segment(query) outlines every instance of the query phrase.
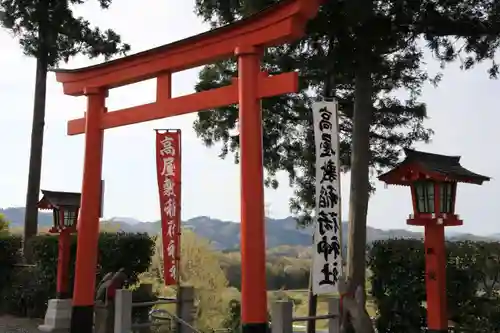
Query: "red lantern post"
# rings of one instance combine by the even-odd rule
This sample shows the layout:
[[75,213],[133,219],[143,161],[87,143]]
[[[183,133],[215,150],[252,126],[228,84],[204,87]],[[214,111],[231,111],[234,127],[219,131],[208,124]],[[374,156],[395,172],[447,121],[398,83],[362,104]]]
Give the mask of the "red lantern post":
[[485,180],[489,182],[490,178],[472,172],[462,167],[459,162],[460,156],[447,156],[405,149],[406,159],[393,169],[378,178],[387,184],[409,186],[411,190],[413,207],[414,212],[407,221],[408,225],[424,226],[425,233],[424,244],[425,248],[426,276],[427,314],[428,333],[441,333],[448,332],[448,320],[446,298],[446,259],[445,236],[444,228],[448,226],[458,226],[464,223],[455,212],[455,204],[457,183],[461,182],[481,185]]
[[50,233],[59,234],[58,251],[57,282],[56,290],[58,299],[66,299],[70,298],[69,285],[69,275],[70,253],[71,242],[70,235],[75,232],[77,223],[81,197],[80,193],[50,191],[42,190],[43,197],[38,204],[38,209],[51,209],[53,212],[53,226],[49,231]]

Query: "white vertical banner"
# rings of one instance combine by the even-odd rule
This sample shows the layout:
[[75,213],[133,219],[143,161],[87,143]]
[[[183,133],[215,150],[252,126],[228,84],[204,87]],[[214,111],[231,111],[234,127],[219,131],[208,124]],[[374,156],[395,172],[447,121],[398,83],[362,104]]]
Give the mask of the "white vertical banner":
[[342,274],[341,239],[341,214],[340,206],[341,202],[340,181],[339,137],[337,107],[337,101],[319,101],[312,105],[316,159],[316,203],[312,271],[312,290],[314,295],[333,293],[337,293],[339,278]]

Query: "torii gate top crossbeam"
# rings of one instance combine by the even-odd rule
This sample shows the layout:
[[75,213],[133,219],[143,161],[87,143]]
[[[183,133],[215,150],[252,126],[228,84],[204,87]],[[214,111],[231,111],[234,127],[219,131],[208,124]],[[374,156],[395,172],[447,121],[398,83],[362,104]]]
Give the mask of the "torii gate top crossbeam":
[[78,96],[84,95],[85,89],[94,88],[103,88],[110,89],[138,82],[157,77],[163,73],[173,73],[232,57],[236,48],[243,45],[248,45],[260,47],[268,47],[294,40],[302,36],[306,23],[316,15],[321,0],[284,0],[279,3],[245,19],[183,40],[129,56],[93,66],[71,70],[59,69],[55,71],[57,81],[63,84],[64,94]]

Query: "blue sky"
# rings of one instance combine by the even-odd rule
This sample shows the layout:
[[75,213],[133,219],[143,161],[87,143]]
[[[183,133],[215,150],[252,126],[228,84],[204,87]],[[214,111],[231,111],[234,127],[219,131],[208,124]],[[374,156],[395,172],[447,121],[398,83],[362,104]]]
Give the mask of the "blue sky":
[[[192,129],[192,123],[195,118],[195,114],[119,128],[106,131],[103,176],[106,181],[105,216],[126,216],[148,221],[159,218],[158,193],[155,175],[154,128],[180,128],[183,132],[183,219],[204,215],[226,220],[239,221],[239,169],[230,159],[220,161],[217,148],[209,149],[203,146]],[[438,153],[463,155],[461,165],[494,178],[483,186],[463,185],[458,189],[457,210],[466,223],[455,231],[483,234],[498,232],[496,200],[500,197],[500,185],[495,179],[500,178],[500,150],[496,147],[500,140],[498,103],[500,99],[500,82],[487,79],[486,66],[480,66],[469,72],[462,72],[456,63],[445,71],[444,79],[438,88],[425,87],[423,100],[427,103],[430,118],[426,124],[437,132],[431,144],[416,148]],[[27,181],[35,67],[35,60],[23,56],[16,40],[5,31],[0,31],[0,70],[0,126],[2,139],[0,145],[4,159],[0,166],[0,207],[24,206]],[[122,0],[116,2],[109,11],[100,11],[95,0],[77,8],[77,14],[104,28],[112,28],[121,33],[125,41],[131,44],[134,53],[200,33],[208,29],[193,13],[194,0],[151,0],[146,2]],[[63,95],[61,86],[50,73],[48,80],[47,107],[42,178],[42,189],[80,191],[83,159],[83,136],[66,136],[66,124],[69,119],[82,117],[86,99]],[[378,183],[377,192],[370,201],[368,224],[378,228],[406,228],[405,221],[411,210],[410,197],[408,188],[391,187],[386,189]],[[155,82],[148,81],[111,91],[108,100],[109,110],[152,102],[155,96]],[[271,217],[283,217],[289,215],[288,202],[293,190],[282,185],[278,190],[266,190],[266,199]],[[191,93],[196,82],[198,68],[173,75],[173,96]],[[343,214],[347,218],[349,177],[345,174],[342,180]],[[75,68],[97,63],[82,58],[76,58],[63,67]],[[439,71],[437,63],[429,57],[427,65],[431,72]],[[282,184],[287,185],[287,175],[280,175]]]

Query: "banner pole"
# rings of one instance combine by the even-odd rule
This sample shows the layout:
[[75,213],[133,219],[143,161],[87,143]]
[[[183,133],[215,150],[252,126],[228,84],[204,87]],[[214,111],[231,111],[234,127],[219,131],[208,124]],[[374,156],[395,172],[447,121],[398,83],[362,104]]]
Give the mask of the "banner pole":
[[176,264],[176,268],[177,292],[177,299],[181,302],[181,290],[180,292],[181,286],[181,239],[182,229],[181,225],[182,221],[182,217],[181,213],[182,209],[182,175],[182,132],[178,130],[179,134],[178,139],[178,143],[179,155],[178,153],[179,165],[181,166],[178,171],[179,173],[178,182],[177,187],[178,185],[178,193],[179,197],[177,198],[178,202],[179,223],[179,227],[177,231],[177,239],[178,237],[177,243]]

